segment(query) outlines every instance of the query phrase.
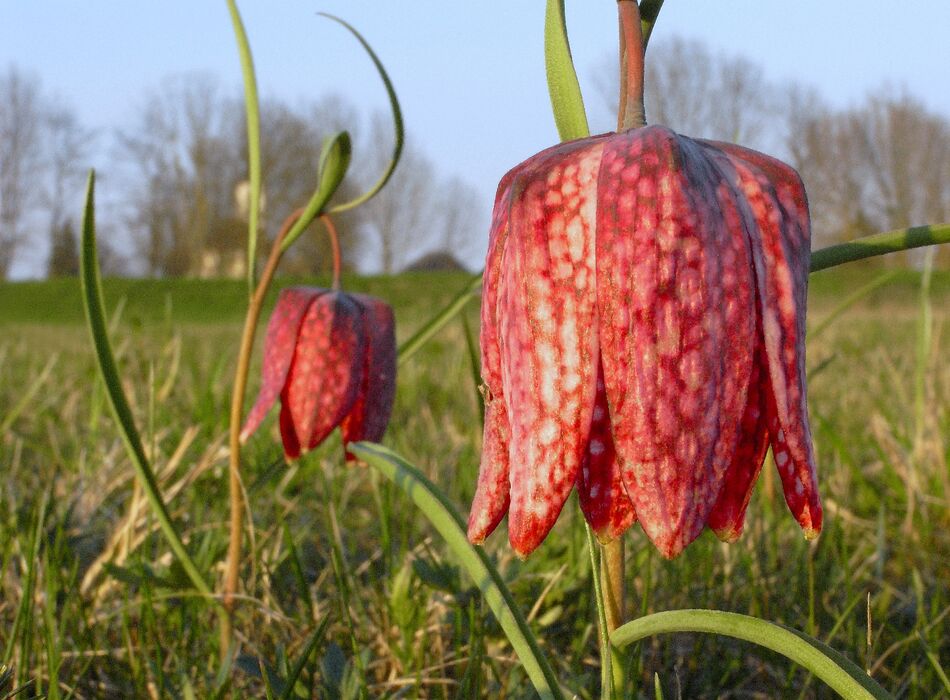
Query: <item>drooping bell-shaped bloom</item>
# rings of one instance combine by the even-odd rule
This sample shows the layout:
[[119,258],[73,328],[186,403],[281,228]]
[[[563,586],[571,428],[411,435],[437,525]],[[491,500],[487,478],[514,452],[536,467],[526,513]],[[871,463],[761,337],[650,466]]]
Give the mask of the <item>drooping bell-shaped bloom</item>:
[[261,390],[240,435],[244,442],[258,427],[279,395],[281,403],[280,428],[285,455],[293,460],[318,445],[339,425],[344,444],[361,440],[379,441],[387,428],[395,394],[396,354],[393,313],[390,305],[374,297],[308,287],[293,287],[282,290],[268,324],[264,348]]
[[751,491],[771,444],[788,505],[808,538],[818,535],[822,519],[805,399],[804,336],[810,229],[805,191],[795,170],[773,158],[735,145],[686,138],[657,125],[563,143],[533,156],[503,177],[495,203],[483,288],[481,351],[487,402],[483,455],[467,533],[473,542],[482,542],[507,513],[510,544],[523,557],[537,547],[549,532],[575,484],[584,514],[602,541],[616,537],[637,520],[664,556],[674,557],[707,526],[731,542],[740,534]]

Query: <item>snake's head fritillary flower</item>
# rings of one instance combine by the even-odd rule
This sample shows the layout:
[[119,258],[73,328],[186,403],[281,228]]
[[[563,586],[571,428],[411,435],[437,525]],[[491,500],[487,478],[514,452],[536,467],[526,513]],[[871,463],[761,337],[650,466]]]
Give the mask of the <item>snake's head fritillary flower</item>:
[[822,518],[805,398],[804,337],[810,229],[806,195],[795,170],[769,156],[733,145],[687,138],[658,125],[564,143],[539,153],[509,172],[499,186],[490,234],[483,293],[481,347],[487,401],[483,455],[467,533],[473,542],[482,542],[507,514],[510,543],[524,557],[545,539],[574,485],[586,518],[602,541],[617,537],[636,520],[665,557],[675,557],[708,526],[727,542],[739,537],[754,483],[771,444],[788,505],[809,539],[819,533]]
[[361,440],[379,441],[388,425],[395,392],[396,356],[393,313],[389,305],[375,297],[307,287],[292,287],[282,291],[268,324],[264,350],[261,390],[240,435],[244,442],[258,427],[279,395],[281,403],[280,428],[285,456],[294,459],[323,442],[336,426],[340,426],[344,444]]

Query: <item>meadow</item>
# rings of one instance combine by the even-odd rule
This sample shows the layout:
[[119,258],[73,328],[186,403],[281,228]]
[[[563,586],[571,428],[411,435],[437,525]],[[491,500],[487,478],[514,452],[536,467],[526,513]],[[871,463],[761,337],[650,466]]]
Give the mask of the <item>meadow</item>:
[[[530,698],[535,692],[480,595],[421,513],[396,488],[365,467],[344,467],[338,436],[292,465],[284,464],[273,415],[244,450],[244,481],[252,526],[234,622],[241,652],[226,678],[219,677],[219,643],[213,607],[196,594],[157,531],[109,413],[90,345],[76,279],[0,284],[0,661],[12,670],[0,680],[0,694],[29,683],[19,697],[80,698],[274,696],[341,698]],[[926,285],[917,273],[852,265],[812,275],[809,302],[809,399],[826,520],[822,537],[808,544],[785,506],[772,464],[766,465],[750,506],[744,536],[729,546],[706,533],[674,561],[663,560],[635,525],[626,535],[628,615],[691,607],[739,611],[806,631],[846,654],[898,698],[950,697],[950,505],[950,364],[947,360],[950,272],[936,272]],[[239,281],[105,280],[105,296],[125,388],[179,530],[207,579],[220,581],[227,542],[227,429],[229,392],[247,291]],[[480,405],[467,338],[478,338],[478,300],[399,368],[396,408],[384,443],[414,463],[467,515],[477,473],[481,439]],[[502,528],[486,545],[564,683],[581,698],[596,698],[600,676],[590,564],[582,518],[573,496],[549,539],[523,563],[511,553]],[[666,698],[822,698],[832,693],[786,659],[734,639],[686,634],[651,639],[628,648],[637,697],[655,698],[655,672]],[[469,281],[464,274],[420,273],[388,277],[345,277],[343,288],[381,296],[395,307],[399,340],[407,338]],[[328,285],[328,280],[280,280],[270,294],[291,283]],[[259,334],[250,392],[256,392],[260,358]],[[304,668],[292,688],[285,682],[301,659]]]

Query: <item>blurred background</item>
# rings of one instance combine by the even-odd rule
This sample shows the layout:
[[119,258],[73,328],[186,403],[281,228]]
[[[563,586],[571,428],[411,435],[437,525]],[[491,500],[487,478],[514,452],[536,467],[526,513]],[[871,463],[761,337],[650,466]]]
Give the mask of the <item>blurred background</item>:
[[[0,2],[0,280],[74,275],[77,267],[77,230],[85,172],[94,165],[100,177],[98,218],[104,270],[107,275],[242,277],[245,229],[239,189],[246,176],[246,143],[239,64],[225,2],[148,5],[52,0],[44,3]],[[355,140],[354,164],[340,196],[349,197],[375,180],[390,155],[392,131],[385,94],[369,60],[347,31],[316,14],[319,9],[342,16],[366,36],[390,72],[405,113],[408,145],[393,181],[372,204],[340,218],[346,264],[351,271],[388,274],[410,269],[480,269],[495,185],[506,169],[557,140],[547,96],[543,65],[543,3],[377,3],[330,0],[319,2],[242,3],[255,60],[262,104],[265,233],[273,236],[281,220],[312,192],[321,139],[346,128]],[[875,2],[717,3],[670,0],[663,9],[647,58],[647,117],[651,123],[664,123],[684,134],[737,142],[783,157],[801,171],[811,199],[816,247],[878,231],[950,219],[950,95],[944,68],[950,64],[950,48],[941,35],[950,22],[950,6],[944,3],[894,4]],[[567,3],[568,25],[593,132],[611,130],[617,93],[615,1]],[[324,235],[310,235],[290,253],[283,272],[303,276],[325,271],[329,263]],[[918,265],[924,254],[920,250],[871,263],[886,266]],[[950,265],[950,249],[938,253],[937,266]]]

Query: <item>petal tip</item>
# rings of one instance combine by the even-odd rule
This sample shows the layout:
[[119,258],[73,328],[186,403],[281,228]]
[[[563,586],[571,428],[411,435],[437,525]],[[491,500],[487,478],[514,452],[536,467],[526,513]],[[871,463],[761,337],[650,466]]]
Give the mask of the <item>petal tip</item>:
[[724,543],[731,544],[739,540],[742,533],[742,528],[728,528],[712,529],[717,538]]

